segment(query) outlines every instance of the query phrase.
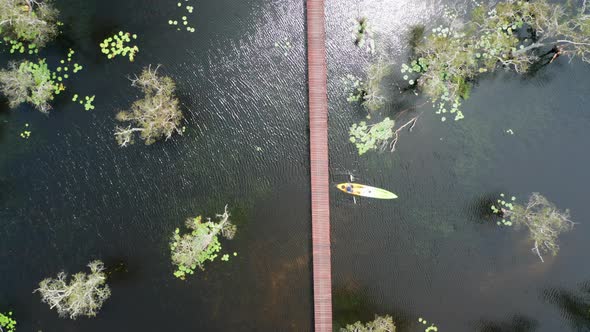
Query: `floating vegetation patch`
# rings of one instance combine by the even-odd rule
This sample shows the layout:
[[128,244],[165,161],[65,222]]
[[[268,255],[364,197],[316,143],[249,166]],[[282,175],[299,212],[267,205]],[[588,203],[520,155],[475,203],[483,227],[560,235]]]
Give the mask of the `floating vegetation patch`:
[[4,37],[3,40],[5,44],[10,45],[10,51],[8,51],[12,54],[16,52],[23,54],[26,52],[30,55],[34,54],[38,54],[38,48],[36,44],[32,43],[25,46],[23,42],[13,39],[9,37]]
[[[438,330],[437,326],[436,325],[431,323],[432,324],[423,331],[428,332],[437,332]],[[425,319],[421,318],[418,318],[418,322],[424,324],[422,325],[427,325],[428,323]]]
[[365,84],[362,79],[348,73],[342,80],[344,87],[348,94],[347,101],[350,103],[362,101],[364,96],[366,92],[365,88]]
[[[181,21],[180,24],[178,20],[171,20],[173,19],[168,20],[168,24],[172,26],[175,26],[177,31],[181,31],[183,26],[188,32],[194,33],[196,31],[194,27],[189,26],[188,19],[186,15],[181,16],[182,23]],[[190,5],[183,5],[183,3],[182,2],[178,2],[176,7],[183,8],[189,14],[193,14],[194,7]],[[185,3],[189,1],[187,0],[183,0],[185,1]]]
[[288,56],[289,53],[292,48],[292,44],[291,43],[287,37],[284,38],[284,39],[274,43],[274,47],[283,53],[284,56]]
[[20,137],[24,139],[26,139],[30,138],[31,132],[32,131],[26,130],[29,128],[29,124],[27,122],[25,125],[25,129],[20,133]]
[[351,19],[350,21],[352,25],[351,29],[352,33],[352,37],[356,46],[362,49],[364,48],[368,53],[373,54],[375,51],[375,43],[373,37],[373,32],[372,28],[369,23],[368,19],[365,17],[359,17],[361,18]]
[[503,218],[499,221],[497,221],[497,225],[502,226],[512,226],[513,224],[511,220],[510,221],[508,217],[513,210],[514,206],[513,202],[517,201],[516,200],[516,196],[512,196],[510,200],[506,202],[505,194],[501,192],[499,200],[497,198],[497,204],[491,206],[491,212]]
[[0,313],[0,330],[4,331],[5,332],[12,332],[16,331],[16,325],[17,321],[12,318],[12,312],[7,312],[9,313]]
[[394,136],[394,131],[395,121],[389,118],[385,118],[382,122],[370,125],[363,121],[357,124],[356,123],[351,126],[349,132],[350,137],[349,140],[357,147],[359,155],[361,155],[369,151],[383,149],[389,145]]
[[87,111],[92,110],[95,108],[93,104],[92,104],[95,98],[95,95],[90,96],[86,96],[82,99],[81,97],[80,99],[78,94],[74,94],[73,98],[72,99],[73,102],[77,102],[81,105],[84,105],[85,110]]
[[132,39],[136,40],[138,35],[127,32],[119,31],[118,33],[112,36],[105,39],[100,45],[102,53],[106,55],[108,59],[112,59],[117,56],[120,55],[124,57],[128,56],[130,61],[133,62],[137,53],[139,49],[137,45],[131,46],[127,44],[130,43]]

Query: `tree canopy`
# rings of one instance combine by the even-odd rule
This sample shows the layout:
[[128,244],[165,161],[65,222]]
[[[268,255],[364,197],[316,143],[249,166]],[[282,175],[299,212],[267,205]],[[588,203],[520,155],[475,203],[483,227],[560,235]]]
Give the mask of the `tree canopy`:
[[434,29],[417,43],[414,48],[415,56],[409,65],[404,63],[401,70],[410,84],[414,84],[431,99],[443,121],[449,116],[453,116],[456,121],[464,118],[460,108],[462,100],[467,98],[476,77],[483,73],[492,72],[499,68],[511,69],[518,73],[528,72],[531,66],[549,56],[548,62],[552,62],[558,55],[576,56],[586,62],[590,62],[590,15],[585,14],[585,7],[576,9],[542,0],[525,1],[521,0],[508,0],[491,7],[485,4],[478,4],[471,13],[471,19],[462,23],[454,13],[447,14],[447,22]]
[[396,332],[396,327],[391,316],[388,315],[384,316],[378,316],[376,315],[374,320],[363,324],[359,321],[352,324],[348,325],[344,328],[341,328],[340,332]]
[[10,107],[14,108],[21,104],[26,102],[31,104],[40,111],[46,113],[52,108],[50,102],[54,99],[54,95],[58,94],[65,89],[64,85],[55,80],[55,74],[50,71],[44,59],[40,59],[37,63],[28,61],[23,61],[18,63],[14,62],[10,63],[7,70],[0,70],[0,90],[8,99]]
[[81,272],[74,274],[68,283],[68,275],[64,272],[60,272],[56,278],[47,278],[40,282],[39,288],[34,291],[41,293],[42,301],[50,305],[51,309],[56,309],[61,317],[68,317],[72,319],[76,319],[80,316],[86,316],[91,317],[95,316],[102,306],[105,300],[110,297],[111,293],[110,289],[106,283],[106,276],[104,264],[99,260],[91,262],[87,265],[92,271],[88,274]]
[[[52,40],[58,33],[57,24],[58,11],[49,0],[0,0],[0,33],[3,37],[4,41],[25,42],[35,47],[42,47],[48,42]],[[24,53],[24,46],[18,45],[19,52]]]
[[512,220],[512,223],[517,227],[524,227],[529,230],[531,240],[534,244],[533,250],[543,262],[543,254],[557,255],[559,249],[558,238],[561,233],[569,231],[573,228],[574,224],[570,219],[570,215],[569,210],[559,211],[555,205],[547,200],[546,198],[538,193],[532,193],[526,206],[516,204],[511,209],[503,209],[505,215]]
[[160,76],[157,72],[158,68],[152,71],[151,66],[142,71],[141,75],[132,79],[132,86],[140,88],[145,95],[143,99],[138,100],[133,103],[130,110],[119,112],[116,117],[118,121],[131,123],[126,127],[117,126],[115,130],[115,136],[119,145],[123,147],[134,143],[134,135],[136,131],[147,145],[151,144],[162,138],[168,140],[175,133],[182,134],[182,130],[180,126],[183,116],[179,106],[179,102],[175,95],[175,83],[169,76]]
[[219,239],[219,235],[231,240],[235,235],[237,228],[229,219],[230,215],[226,204],[223,214],[216,215],[219,221],[215,222],[208,218],[204,223],[201,216],[186,220],[185,224],[190,233],[181,234],[178,227],[172,235],[170,247],[172,263],[178,268],[174,273],[177,278],[184,279],[188,275],[193,274],[197,267],[204,271],[204,265],[206,261],[214,261],[221,249],[221,245]]

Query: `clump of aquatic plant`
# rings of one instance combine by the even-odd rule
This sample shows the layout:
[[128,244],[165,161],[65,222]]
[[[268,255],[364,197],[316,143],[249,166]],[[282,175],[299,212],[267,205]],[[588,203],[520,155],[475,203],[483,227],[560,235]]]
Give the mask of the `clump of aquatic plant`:
[[286,56],[288,55],[290,50],[292,49],[292,45],[290,41],[289,41],[287,37],[286,37],[282,40],[274,43],[274,47],[280,51]]
[[419,117],[418,115],[397,128],[395,128],[395,121],[387,117],[380,122],[369,125],[364,121],[352,125],[349,130],[350,140],[357,147],[359,155],[361,155],[372,150],[383,150],[388,149],[393,152],[396,148],[400,132],[406,128],[410,131],[412,131]]
[[117,126],[115,130],[115,137],[119,145],[124,147],[134,143],[134,136],[137,131],[142,139],[148,145],[153,143],[162,138],[168,140],[175,133],[182,135],[182,129],[180,125],[183,118],[182,112],[179,107],[179,102],[175,95],[175,83],[170,77],[157,75],[158,67],[153,71],[150,66],[142,71],[141,75],[132,79],[132,86],[140,88],[145,95],[142,99],[135,101],[132,105],[130,110],[119,112],[116,117],[118,121],[131,123],[126,127]]
[[[431,323],[431,325],[425,328],[427,329],[423,330],[426,332],[436,332],[438,331],[438,327],[434,324]],[[422,325],[427,325],[428,323],[425,319],[421,318],[418,318],[418,322],[424,324]]]
[[340,332],[396,332],[396,327],[391,316],[387,315],[381,316],[376,315],[374,320],[363,324],[362,322],[358,321],[345,327],[340,329]]
[[[183,280],[189,275],[192,275],[197,268],[204,270],[204,264],[208,261],[214,261],[222,248],[219,239],[220,235],[231,240],[235,235],[236,231],[236,227],[229,219],[230,215],[226,205],[224,209],[224,213],[216,215],[218,221],[214,222],[208,217],[205,222],[201,216],[188,219],[185,224],[190,233],[181,234],[179,228],[175,229],[170,243],[171,253],[171,259],[176,268],[174,276]],[[224,256],[223,261],[229,260],[229,255]],[[238,254],[234,252],[234,257]]]
[[375,43],[373,37],[373,31],[371,25],[366,17],[361,17],[350,20],[352,24],[351,30],[352,32],[352,37],[356,46],[362,49],[364,48],[368,53],[374,53],[375,49]]
[[114,35],[103,40],[100,44],[101,50],[103,54],[107,55],[107,58],[111,59],[117,56],[121,55],[124,57],[128,55],[130,61],[133,62],[135,58],[136,54],[139,50],[138,45],[128,45],[131,41],[137,39],[137,35],[126,32],[120,31]]
[[63,84],[54,79],[54,73],[50,71],[44,59],[40,59],[37,63],[28,61],[16,62],[10,63],[7,70],[0,70],[0,90],[8,99],[10,108],[14,108],[23,103],[30,103],[37,109],[42,112],[46,113],[52,108],[50,104],[54,97],[66,88]]
[[516,199],[515,195],[511,197],[510,201],[507,201],[504,193],[500,193],[500,198],[497,199],[497,203],[490,206],[491,211],[495,214],[502,218],[500,221],[497,221],[497,225],[512,226],[513,222],[509,219],[507,217],[513,210]]
[[347,100],[350,103],[363,101],[362,100],[365,93],[365,85],[362,79],[348,73],[342,80],[345,89],[348,93]]
[[31,132],[29,129],[28,131],[29,125],[27,122],[25,125],[25,129],[20,133],[20,137],[24,139],[26,139],[30,138],[31,134]]
[[370,125],[368,125],[364,120],[357,124],[353,124],[349,130],[350,140],[357,147],[359,155],[361,155],[371,150],[385,149],[394,135],[394,131],[395,121],[389,118],[385,118],[384,120],[378,123]]
[[559,249],[558,238],[561,233],[571,231],[575,223],[570,220],[570,215],[569,210],[561,211],[552,203],[543,196],[538,193],[533,193],[530,197],[528,203],[524,205],[515,204],[511,210],[505,210],[504,214],[513,221],[514,225],[519,228],[524,227],[529,230],[531,240],[534,244],[532,251],[537,254],[541,261],[544,262],[543,255],[546,254],[557,255]]
[[27,49],[31,54],[36,53],[38,48],[45,46],[47,42],[51,41],[58,34],[57,19],[59,13],[50,0],[0,0],[0,34],[4,42],[11,45],[11,53],[17,52],[24,53]]
[[60,316],[75,319],[82,316],[94,317],[103,305],[104,301],[110,297],[111,293],[110,289],[106,283],[107,276],[104,265],[101,261],[97,260],[91,262],[87,265],[90,269],[90,273],[85,273],[81,272],[74,274],[69,281],[66,272],[60,272],[56,278],[48,278],[40,282],[39,288],[34,291],[40,293],[43,302],[48,304],[52,309],[56,309]]
[[403,64],[401,70],[406,80],[428,96],[443,119],[447,116],[454,116],[455,121],[464,118],[460,108],[463,99],[467,99],[474,82],[479,75],[494,71],[499,68],[511,69],[518,73],[525,73],[530,69],[532,64],[543,62],[547,64],[552,62],[560,55],[579,57],[582,61],[590,62],[590,16],[585,13],[585,6],[579,10],[543,0],[506,0],[491,7],[486,4],[478,4],[471,13],[471,20],[461,24],[457,23],[457,15],[448,14],[449,22],[434,29],[414,45],[415,56],[409,64]]
[[[194,33],[196,30],[192,27],[188,26],[188,20],[187,16],[182,16],[182,25],[185,26],[187,31]],[[168,20],[168,24],[172,26],[177,26],[177,30],[180,31],[181,29],[182,28],[178,27],[179,23],[177,20]],[[191,14],[193,13],[194,7],[186,4],[185,8],[188,13]],[[177,6],[178,7],[182,7],[182,3],[178,1]]]
[[94,94],[93,96],[86,96],[82,99],[83,98],[78,99],[80,95],[76,94],[75,93],[72,99],[73,102],[77,102],[81,105],[84,105],[85,110],[87,111],[92,110],[95,108],[93,104],[95,98]]
[[16,324],[17,324],[16,320],[12,317],[13,313],[12,312],[2,313],[0,311],[0,331],[5,332],[15,332],[16,330]]

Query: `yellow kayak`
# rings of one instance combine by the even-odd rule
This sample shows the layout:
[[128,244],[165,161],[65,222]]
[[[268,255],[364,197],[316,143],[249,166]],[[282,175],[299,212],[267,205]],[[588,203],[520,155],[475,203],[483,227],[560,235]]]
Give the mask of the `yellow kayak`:
[[352,195],[382,199],[394,199],[399,197],[393,193],[383,189],[356,183],[341,183],[337,185],[338,189],[344,192]]

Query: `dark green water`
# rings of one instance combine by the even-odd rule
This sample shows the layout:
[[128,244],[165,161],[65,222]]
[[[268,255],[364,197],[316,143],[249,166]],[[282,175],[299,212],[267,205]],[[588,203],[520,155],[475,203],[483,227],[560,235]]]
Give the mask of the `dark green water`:
[[[303,2],[277,4],[271,1],[182,1],[195,7],[194,15],[178,9],[175,1],[56,1],[66,25],[63,37],[43,54],[55,63],[70,46],[77,51],[74,59],[85,67],[69,85],[72,93],[96,95],[95,110],[88,113],[65,97],[57,100],[55,110],[47,117],[25,106],[11,112],[2,105],[0,176],[2,192],[0,204],[0,307],[14,310],[21,331],[206,331],[309,330],[311,326],[311,298],[308,152],[303,20]],[[146,147],[142,143],[122,150],[113,138],[116,111],[127,108],[139,94],[126,78],[148,64],[162,64],[161,72],[174,77],[186,119],[186,134],[171,141]],[[129,272],[112,278],[112,295],[96,319],[61,320],[32,291],[39,281],[64,269],[69,272],[82,271],[89,260],[101,258],[107,263],[126,262]],[[171,232],[189,217],[205,212],[208,216],[221,211],[227,202],[238,226],[236,239],[224,243],[224,249],[239,255],[229,261],[209,264],[207,271],[185,282],[173,278],[168,245]],[[140,51],[134,64],[123,58],[108,60],[100,54],[99,43],[107,34],[121,30],[137,33]],[[197,33],[179,32],[169,27],[167,21],[186,15]],[[294,46],[286,57],[274,47],[274,42],[287,37]],[[33,133],[28,141],[18,136],[28,122]]]
[[[196,9],[192,15],[178,9],[175,1],[58,1],[65,34],[42,54],[55,65],[69,47],[76,50],[75,60],[86,68],[69,83],[69,93],[96,95],[95,110],[88,113],[62,96],[49,118],[25,106],[13,111],[0,104],[0,310],[13,309],[21,331],[310,331],[313,323],[310,260],[310,223],[304,13],[303,1],[187,1]],[[332,197],[334,308],[336,324],[371,318],[374,313],[392,313],[404,331],[419,331],[416,321],[420,316],[437,323],[440,331],[587,331],[589,324],[587,283],[590,279],[587,205],[590,161],[587,151],[590,96],[590,66],[561,59],[527,80],[507,73],[483,79],[464,105],[466,120],[443,123],[426,107],[414,131],[403,135],[395,154],[373,153],[359,157],[347,140],[348,126],[365,115],[346,103],[340,78],[348,73],[359,75],[372,58],[354,47],[348,33],[349,19],[365,13],[377,29],[377,47],[399,65],[406,59],[408,25],[435,22],[445,1],[327,1],[331,159],[333,184],[345,181],[346,171],[353,170],[361,182],[391,189],[401,197],[394,202],[362,200],[356,205],[334,189]],[[147,147],[140,144],[121,150],[113,139],[116,110],[127,108],[139,95],[126,78],[148,64],[162,64],[162,72],[175,78],[186,121],[186,135]],[[577,228],[563,237],[560,255],[541,264],[531,252],[526,233],[497,228],[485,215],[486,200],[503,191],[524,200],[532,191],[539,191],[562,208],[570,208]],[[240,253],[228,263],[216,262],[187,282],[175,280],[169,259],[168,236],[187,217],[221,211],[227,202],[239,228],[236,239],[224,242],[224,249]],[[31,292],[40,280],[64,270],[77,273],[91,259],[102,259],[111,266],[124,261],[129,272],[114,275],[110,283],[113,294],[95,319],[62,320]],[[134,64],[120,58],[110,61],[100,55],[98,44],[107,34],[121,30],[137,33],[140,51]],[[388,115],[423,102],[412,94],[398,93],[398,69],[390,85]],[[177,32],[166,23],[185,15],[197,33]],[[285,38],[294,46],[286,56],[273,45]],[[18,136],[28,122],[33,135],[26,141]]]
[[[440,14],[444,3],[464,9],[467,3],[444,1],[341,1],[328,3],[331,142],[331,162],[334,182],[342,182],[347,176],[335,174],[353,170],[359,182],[389,189],[400,196],[395,202],[362,200],[356,205],[335,190],[332,197],[333,270],[335,295],[335,320],[370,319],[374,313],[392,313],[405,331],[420,331],[416,319],[421,316],[437,324],[440,331],[586,331],[590,329],[590,300],[586,286],[590,276],[590,266],[587,259],[590,214],[587,208],[590,159],[587,153],[590,93],[590,65],[562,59],[527,79],[508,73],[484,78],[464,105],[465,120],[443,122],[428,106],[417,110],[413,114],[423,113],[413,132],[402,134],[396,152],[357,157],[351,144],[346,143],[348,126],[365,118],[365,112],[347,104],[340,78],[349,73],[362,76],[362,67],[374,59],[342,40],[350,39],[348,18],[364,14],[371,19],[377,33],[377,48],[396,62],[396,79],[390,85],[390,101],[383,115],[391,115],[424,102],[409,91],[400,95],[397,84],[401,84],[400,64],[407,61],[408,26],[421,23],[431,30]],[[541,192],[561,208],[571,210],[573,220],[580,223],[573,232],[562,235],[560,254],[542,264],[531,251],[526,232],[498,228],[485,214],[489,206],[486,202],[502,192],[513,194],[523,201],[534,191]],[[514,135],[507,134],[506,129],[513,129]]]

